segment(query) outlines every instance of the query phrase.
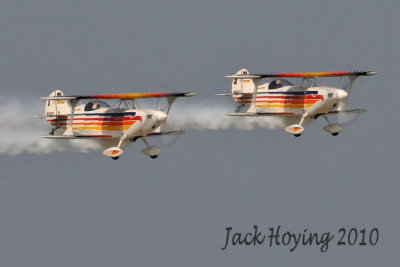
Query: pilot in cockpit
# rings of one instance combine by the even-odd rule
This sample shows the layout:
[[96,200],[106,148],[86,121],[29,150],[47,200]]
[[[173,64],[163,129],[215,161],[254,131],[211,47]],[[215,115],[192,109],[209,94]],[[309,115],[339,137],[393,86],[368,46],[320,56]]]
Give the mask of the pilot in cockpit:
[[92,106],[92,110],[96,110],[100,108],[100,104],[96,102],[94,102]]
[[277,80],[272,80],[269,84],[268,89],[276,89],[286,86],[290,86],[292,85],[289,81],[282,79],[275,79]]

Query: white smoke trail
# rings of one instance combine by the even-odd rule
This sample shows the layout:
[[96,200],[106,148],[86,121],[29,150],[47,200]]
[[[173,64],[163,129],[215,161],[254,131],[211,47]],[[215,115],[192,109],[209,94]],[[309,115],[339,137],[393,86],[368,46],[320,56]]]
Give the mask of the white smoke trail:
[[227,116],[226,113],[232,113],[235,107],[235,103],[225,103],[222,101],[211,99],[212,100],[192,101],[180,101],[173,106],[169,115],[167,126],[171,129],[185,129],[190,128],[202,130],[224,130],[228,129],[253,130],[257,128],[275,129],[284,127],[285,123],[281,118],[273,117],[247,117]]
[[12,97],[7,99],[0,98],[0,154],[4,154],[14,156],[25,152],[33,154],[46,154],[58,151],[73,151],[88,152],[94,150],[100,149],[100,145],[89,140],[52,140],[41,138],[39,136],[48,134],[51,128],[44,120],[30,117],[33,115],[38,115],[43,114],[44,102],[37,99],[30,99],[19,97]]
[[[33,154],[46,154],[54,152],[69,151],[90,152],[90,151],[102,149],[101,145],[92,140],[53,140],[40,138],[41,135],[48,135],[51,128],[49,124],[44,120],[36,118],[32,118],[32,115],[38,115],[43,114],[44,106],[44,102],[37,99],[21,97],[12,97],[10,98],[0,98],[0,154],[4,154],[14,156],[25,152]],[[234,107],[234,103],[229,103],[216,99],[203,100],[199,101],[194,99],[190,101],[180,101],[174,104],[169,115],[167,127],[175,130],[191,128],[201,130],[220,130],[231,129],[252,130],[256,128],[261,128],[274,129],[284,127],[284,122],[282,119],[273,117],[234,117],[223,115],[233,111]]]

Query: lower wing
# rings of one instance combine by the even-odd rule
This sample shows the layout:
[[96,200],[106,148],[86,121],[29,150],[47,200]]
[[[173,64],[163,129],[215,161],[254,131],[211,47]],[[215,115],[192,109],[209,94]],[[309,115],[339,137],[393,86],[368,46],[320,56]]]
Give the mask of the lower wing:
[[[249,116],[253,117],[262,116],[301,116],[301,115],[294,113],[283,112],[279,113],[275,113],[255,112],[246,112],[242,113],[236,112],[238,113],[228,113],[224,115],[233,116]],[[367,111],[364,109],[351,109],[353,110],[330,111],[327,113],[325,114],[327,115],[331,115],[355,113],[362,113]]]
[[186,133],[183,131],[168,131],[164,132],[154,132],[147,135],[146,137],[149,136],[149,137],[154,136],[158,136],[173,135],[180,135]]
[[224,115],[233,116],[250,116],[254,117],[261,116],[298,116],[297,114],[293,113],[272,113],[258,112],[252,113],[254,112],[248,112],[242,113],[236,112],[238,113],[228,113]]
[[[49,135],[47,136],[41,136],[41,138],[54,139],[106,139],[121,138],[119,137],[114,137],[110,135]],[[178,135],[186,133],[183,131],[168,131],[166,132],[154,132],[142,137],[160,136],[167,135]]]
[[346,110],[336,111],[331,111],[326,114],[328,115],[342,114],[357,113],[363,113],[367,111],[368,110],[362,109],[354,109],[350,110]]
[[110,135],[49,135],[47,136],[41,136],[41,138],[56,139],[108,139],[117,138]]

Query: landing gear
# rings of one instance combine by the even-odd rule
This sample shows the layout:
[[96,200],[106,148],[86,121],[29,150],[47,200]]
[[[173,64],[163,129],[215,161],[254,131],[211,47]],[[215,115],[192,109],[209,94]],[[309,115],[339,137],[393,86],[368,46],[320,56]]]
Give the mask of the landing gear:
[[328,132],[333,136],[337,136],[342,130],[342,128],[337,124],[332,124],[329,120],[326,115],[322,115],[322,116],[328,123],[328,125],[323,128],[324,130]]
[[56,130],[60,128],[59,126],[56,126],[52,128],[51,131],[50,133],[49,131],[49,135],[53,136]]
[[319,118],[322,114],[317,114],[313,117],[315,120]]
[[158,147],[154,146],[150,146],[147,141],[144,137],[140,137],[147,146],[147,148],[143,149],[141,152],[146,155],[153,159],[157,158],[161,153],[161,151]]
[[304,120],[309,114],[307,113],[303,113],[300,120],[299,124],[294,124],[289,126],[285,128],[285,131],[292,134],[296,137],[300,137],[301,135],[304,131],[304,129],[301,124],[302,124]]
[[111,157],[113,160],[117,160],[123,154],[123,150],[119,148],[126,139],[127,137],[128,136],[124,135],[122,136],[121,137],[117,147],[111,147],[103,151],[103,155]]

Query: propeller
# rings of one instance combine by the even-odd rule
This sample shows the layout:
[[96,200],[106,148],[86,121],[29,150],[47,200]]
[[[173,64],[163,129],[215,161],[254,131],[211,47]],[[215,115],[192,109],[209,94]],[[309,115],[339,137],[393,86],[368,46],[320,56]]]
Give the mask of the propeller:
[[357,77],[358,76],[349,76],[349,83],[345,86],[343,88],[347,93],[346,97],[344,94],[343,96],[339,102],[338,101],[338,106],[337,110],[339,111],[343,111],[347,109],[349,96],[355,81],[356,81]]
[[[355,82],[359,76],[370,76],[378,74],[376,73],[378,72],[370,71],[356,71],[354,67],[348,66],[347,66],[353,73],[357,73],[360,75],[348,76],[348,79],[349,77],[348,83],[342,86],[342,88],[346,91],[348,95],[339,101],[337,110],[339,111],[347,109],[348,101],[349,96],[353,87]],[[339,81],[340,84],[341,80],[341,78]]]
[[[160,107],[160,111],[156,114],[160,114],[159,119],[161,122],[159,126],[156,130],[156,132],[161,132],[159,133],[168,132],[172,129],[168,129],[167,125],[168,115],[170,111],[171,107],[175,100],[175,98],[167,98],[167,105],[163,107]],[[176,131],[176,133],[169,134],[167,135],[163,135],[161,136],[165,145],[170,146],[176,142],[179,138],[182,132]],[[157,102],[157,106],[158,108],[158,104]]]
[[[336,117],[335,115],[338,124],[342,125],[346,125],[351,123],[357,119],[359,117],[360,113],[338,113]],[[346,110],[350,108],[348,107],[351,106],[351,101],[348,100],[348,98],[344,101],[346,101],[343,107],[345,108],[342,110]]]
[[[344,111],[348,110],[349,97],[352,89],[356,80],[357,80],[358,76],[349,76],[349,83],[344,86],[343,87],[344,91],[339,91],[338,94],[340,100],[338,103],[337,111]],[[344,125],[350,123],[356,119],[358,118],[359,113],[339,113],[337,117],[338,121],[339,124]],[[375,75],[378,73],[376,72],[370,71],[365,73],[366,76]]]

